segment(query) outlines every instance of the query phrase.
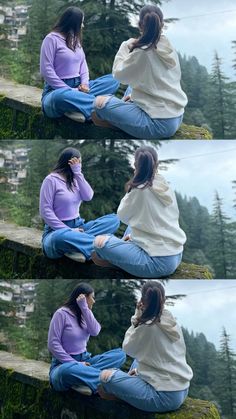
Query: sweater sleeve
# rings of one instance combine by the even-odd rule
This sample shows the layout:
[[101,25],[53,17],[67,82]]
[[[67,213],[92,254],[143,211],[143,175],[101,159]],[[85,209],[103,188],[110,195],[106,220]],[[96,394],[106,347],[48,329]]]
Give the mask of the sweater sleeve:
[[117,53],[114,60],[112,72],[113,76],[123,84],[130,84],[133,88],[133,83],[139,79],[145,72],[145,69],[148,61],[145,55],[145,50],[138,48],[131,53],[128,46],[129,42],[130,41],[126,41],[121,44],[120,48]]
[[56,230],[62,228],[69,227],[61,221],[55,214],[53,205],[54,203],[54,198],[56,191],[55,187],[55,183],[52,178],[48,178],[45,178],[42,184],[40,192],[40,203],[39,207],[40,215],[46,224],[47,224],[54,230]]
[[84,176],[81,171],[81,164],[79,163],[75,164],[70,166],[76,180],[78,184],[80,195],[82,201],[90,201],[92,198],[94,193],[93,190],[89,184],[85,179]]
[[132,190],[132,191],[126,194],[122,199],[117,210],[117,214],[120,219],[124,224],[128,225],[130,220],[134,213],[135,209],[135,196],[137,191],[136,190]]
[[77,302],[78,305],[81,310],[83,318],[85,321],[87,326],[87,330],[90,335],[93,336],[97,336],[99,333],[101,329],[101,325],[99,323],[95,318],[93,314],[91,309],[89,308],[85,297]]
[[60,77],[56,74],[54,66],[54,60],[57,48],[56,39],[53,38],[49,36],[46,36],[46,37],[43,41],[41,48],[40,57],[40,72],[45,81],[54,89],[56,89],[65,87],[70,89],[70,87],[60,79]]
[[64,349],[61,342],[62,340],[62,335],[65,324],[65,316],[62,312],[57,310],[54,314],[51,321],[49,329],[48,338],[48,349],[50,352],[58,361],[62,363],[66,362],[75,361]]
[[136,327],[132,324],[128,330],[126,331],[124,339],[122,346],[125,353],[133,358],[137,358],[138,360],[138,355],[140,351],[145,344],[145,340],[142,332],[144,327],[148,327],[143,324]]
[[82,48],[83,59],[81,61],[80,70],[80,74],[81,84],[83,84],[89,86],[89,71],[87,63],[85,54]]

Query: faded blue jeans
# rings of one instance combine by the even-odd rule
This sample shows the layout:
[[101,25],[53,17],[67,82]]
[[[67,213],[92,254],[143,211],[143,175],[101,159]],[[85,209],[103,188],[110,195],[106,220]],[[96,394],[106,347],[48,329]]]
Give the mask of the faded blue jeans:
[[103,107],[96,107],[96,100],[94,103],[95,110],[98,117],[109,122],[114,126],[124,131],[134,138],[145,139],[163,139],[172,137],[181,125],[183,119],[183,115],[172,118],[159,118],[153,119],[135,103],[130,101],[126,102],[113,96],[109,96]]
[[49,118],[57,118],[62,116],[67,112],[79,112],[83,113],[86,119],[90,119],[94,101],[96,96],[103,95],[115,94],[119,87],[119,82],[113,78],[112,74],[108,74],[89,82],[89,87],[90,89],[89,93],[80,92],[77,88],[81,84],[80,77],[62,80],[70,87],[66,88],[61,88],[54,90],[46,83],[42,95],[42,109]]
[[132,241],[125,241],[110,234],[109,236],[104,244],[101,248],[94,245],[94,249],[99,257],[122,269],[132,275],[143,278],[152,278],[150,279],[166,277],[174,273],[182,259],[182,253],[169,256],[159,256],[153,257],[149,256],[147,252],[141,248]]
[[[125,353],[120,347],[106,352],[102,354],[93,356],[90,353],[86,352],[76,355],[71,355],[76,361],[61,363],[53,357],[49,374],[51,386],[57,391],[65,391],[73,386],[77,386],[81,384],[85,384],[91,388],[93,392],[97,392],[97,387],[100,383],[100,377],[101,370],[112,368],[120,368],[125,363],[126,357]],[[90,363],[90,366],[86,366],[81,362],[86,362]]]
[[[102,234],[115,233],[119,227],[120,221],[116,214],[109,214],[85,223],[83,218],[78,217],[77,219],[66,221],[62,221],[69,227],[62,228],[57,230],[53,230],[47,225],[45,225],[42,241],[43,250],[46,256],[52,259],[61,258],[65,253],[82,252],[87,259],[90,259],[91,254],[94,249],[93,243],[96,236]],[[75,228],[83,228],[83,232],[76,231]]]
[[[106,392],[114,395],[120,399],[141,410],[148,412],[159,412],[159,413],[172,411],[177,409],[182,405],[188,394],[188,389],[177,391],[158,391],[152,386],[138,376],[133,375],[131,376],[124,372],[119,370],[114,370],[112,375],[107,380],[101,379],[102,386]],[[137,362],[135,359],[130,369],[137,368]]]

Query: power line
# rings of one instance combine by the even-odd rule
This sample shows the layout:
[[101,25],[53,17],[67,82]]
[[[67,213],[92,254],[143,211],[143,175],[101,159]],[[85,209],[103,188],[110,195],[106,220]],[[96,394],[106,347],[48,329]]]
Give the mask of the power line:
[[[236,288],[236,284],[235,286],[219,288],[220,289],[202,290],[185,294],[175,294],[165,296],[168,298],[174,297],[172,296],[175,295],[181,297],[186,297],[197,294],[202,294],[212,292],[216,292],[229,289]],[[123,302],[116,303],[100,304],[100,301],[103,301],[98,298],[96,301],[97,302],[99,306],[103,306],[104,307],[121,305],[122,306],[127,306],[127,307],[132,305],[133,307],[134,303],[125,303],[127,302],[121,303]],[[176,301],[178,301],[177,298]]]
[[[227,13],[232,13],[236,12],[236,9],[232,9],[230,10],[214,11],[196,15],[189,15],[181,17],[177,17],[173,19],[179,20],[195,18],[209,16],[218,14]],[[167,19],[171,19],[173,18],[169,18]]]
[[[236,9],[226,10],[209,12],[201,14],[193,15],[189,15],[181,17],[169,18],[165,18],[166,23],[171,23],[171,21],[175,23],[179,21],[189,19],[201,17],[210,16],[220,14],[231,13],[235,13],[236,11]],[[87,25],[88,29],[86,29],[86,25],[84,31],[82,32],[86,32],[88,30],[90,32],[96,31],[100,31],[114,29],[127,28],[127,25],[108,26],[104,27],[94,28],[90,28],[90,24]],[[137,26],[133,26],[134,28]]]

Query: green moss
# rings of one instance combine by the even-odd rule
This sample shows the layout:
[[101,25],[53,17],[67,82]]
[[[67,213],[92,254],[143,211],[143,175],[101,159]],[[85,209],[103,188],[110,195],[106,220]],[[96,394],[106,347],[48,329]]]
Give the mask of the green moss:
[[199,266],[199,265],[182,262],[173,275],[170,276],[171,279],[212,279],[212,275],[208,268],[204,266]]
[[173,138],[174,139],[201,139],[208,140],[212,139],[212,135],[207,129],[202,127],[198,127],[191,125],[182,124],[180,128],[177,132]]
[[[52,139],[56,138],[73,139],[109,139],[113,138],[120,139],[128,139],[132,137],[119,130],[114,130],[95,127],[94,125],[89,123],[83,124],[79,124],[65,117],[54,119],[50,119],[44,116],[40,108],[22,104],[22,110],[17,110],[12,108],[6,96],[0,95],[0,139],[7,139],[11,138],[24,139]],[[201,127],[189,126],[183,123],[173,139],[211,139],[212,137],[210,132],[206,129]]]

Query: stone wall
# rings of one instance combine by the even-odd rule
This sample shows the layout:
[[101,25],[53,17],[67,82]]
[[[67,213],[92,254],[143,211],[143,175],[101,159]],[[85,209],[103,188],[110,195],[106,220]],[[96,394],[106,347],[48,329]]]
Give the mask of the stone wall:
[[[41,248],[41,236],[42,232],[34,228],[20,227],[10,223],[0,222],[0,277],[3,279],[15,278],[24,279],[51,279],[55,278],[76,279],[100,279],[111,278],[115,279],[126,278],[130,278],[130,275],[119,269],[104,268],[98,267],[91,262],[83,263],[75,262],[65,257],[55,260],[50,260],[43,255]],[[212,276],[207,267],[192,264],[182,263],[174,274],[169,277],[172,279],[211,279]]]
[[49,365],[40,361],[28,360],[18,356],[2,351],[0,351],[0,418],[5,419],[105,419],[185,419],[220,419],[219,412],[213,403],[205,401],[188,398],[179,410],[171,413],[157,414],[145,413],[134,408],[123,402],[117,402],[101,400],[98,396],[83,396],[72,390],[67,392],[59,393],[54,391],[49,387],[48,378],[48,373]]
[[[44,116],[41,110],[41,90],[35,87],[17,84],[15,82],[0,78],[0,139],[18,138],[19,139],[54,139],[58,138],[67,139],[127,139],[131,138],[129,135],[119,130],[114,130],[96,127],[91,123],[79,124],[65,117],[52,120]],[[211,139],[212,137],[209,131],[201,127],[189,126],[184,123],[174,137],[177,139]]]

